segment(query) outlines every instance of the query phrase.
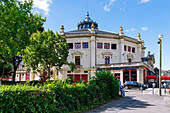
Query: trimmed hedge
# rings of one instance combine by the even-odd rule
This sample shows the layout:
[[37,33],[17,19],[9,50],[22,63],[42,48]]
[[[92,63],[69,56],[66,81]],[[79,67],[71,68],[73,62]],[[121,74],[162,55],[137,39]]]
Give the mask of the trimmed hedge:
[[92,78],[94,79],[88,82],[76,83],[68,84],[65,80],[64,84],[61,80],[54,81],[52,82],[48,81],[48,84],[40,85],[39,89],[37,86],[29,86],[28,84],[22,85],[0,86],[0,111],[1,113],[8,112],[12,113],[29,112],[37,113],[41,112],[45,112],[49,113],[54,112],[64,113],[73,112],[80,112],[91,107],[93,105],[105,102],[115,98],[117,96],[119,89],[119,83],[110,72],[102,71],[98,73],[96,73],[96,77]]

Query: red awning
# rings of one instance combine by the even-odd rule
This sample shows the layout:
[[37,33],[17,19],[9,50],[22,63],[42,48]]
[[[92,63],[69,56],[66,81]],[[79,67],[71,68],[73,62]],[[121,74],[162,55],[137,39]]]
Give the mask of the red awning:
[[164,80],[170,80],[170,77],[166,76],[168,75],[165,75],[161,76],[161,79]]
[[156,81],[157,77],[153,75],[148,75],[150,76],[146,76],[145,78],[150,79],[155,79]]

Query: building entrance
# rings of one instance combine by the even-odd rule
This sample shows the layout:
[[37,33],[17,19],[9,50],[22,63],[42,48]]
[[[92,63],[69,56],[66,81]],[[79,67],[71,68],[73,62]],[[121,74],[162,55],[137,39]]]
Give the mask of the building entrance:
[[136,69],[132,69],[134,70],[123,70],[123,83],[125,83],[127,81],[137,81],[137,73]]

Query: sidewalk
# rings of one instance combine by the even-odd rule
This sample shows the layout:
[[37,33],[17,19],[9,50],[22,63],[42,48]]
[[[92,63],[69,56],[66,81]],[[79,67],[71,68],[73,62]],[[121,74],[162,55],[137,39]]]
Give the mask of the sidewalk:
[[162,92],[162,96],[159,96],[159,89],[155,89],[155,94],[152,94],[152,89],[150,88],[148,89],[142,91],[144,92],[142,92],[139,90],[126,90],[125,93],[125,97],[118,100],[115,100],[105,104],[97,108],[84,112],[85,113],[170,113],[170,101],[167,99],[170,99],[170,94],[164,95],[164,92]]
[[[169,89],[166,89],[166,93],[165,95],[165,90],[163,89],[161,89],[161,93],[163,100],[169,100],[170,102],[170,94]],[[151,88],[149,88],[145,90],[144,89],[143,94],[153,94],[153,89]],[[159,95],[159,88],[154,88],[154,95]]]

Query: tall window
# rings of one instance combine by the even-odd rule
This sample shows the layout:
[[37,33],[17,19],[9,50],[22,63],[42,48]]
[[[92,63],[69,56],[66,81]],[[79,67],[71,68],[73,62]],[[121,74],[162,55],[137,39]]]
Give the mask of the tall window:
[[69,47],[69,49],[73,49],[73,43],[68,43]]
[[118,79],[120,80],[120,73],[115,73],[114,76]]
[[128,52],[131,52],[131,48],[132,47],[128,46]]
[[135,48],[132,48],[132,52],[135,53]]
[[81,43],[75,43],[75,49],[81,49]]
[[110,56],[105,56],[105,64],[110,64]]
[[125,44],[124,46],[124,51],[128,50],[127,49],[127,46]]
[[111,49],[117,49],[117,44],[112,44],[111,47]]
[[88,48],[88,42],[84,42],[83,45],[84,50],[85,49]]
[[104,43],[104,49],[110,49],[110,43]]
[[80,56],[75,56],[75,61],[76,65],[80,65]]
[[97,43],[97,47],[98,49],[102,49],[103,45],[102,43]]

